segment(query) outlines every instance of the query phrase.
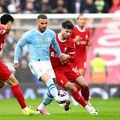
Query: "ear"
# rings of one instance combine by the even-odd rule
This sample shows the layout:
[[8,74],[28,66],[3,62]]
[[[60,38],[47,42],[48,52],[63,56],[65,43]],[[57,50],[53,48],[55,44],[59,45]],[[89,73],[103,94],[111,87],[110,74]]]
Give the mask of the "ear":
[[12,24],[12,22],[10,21],[6,24],[9,26],[13,25]]

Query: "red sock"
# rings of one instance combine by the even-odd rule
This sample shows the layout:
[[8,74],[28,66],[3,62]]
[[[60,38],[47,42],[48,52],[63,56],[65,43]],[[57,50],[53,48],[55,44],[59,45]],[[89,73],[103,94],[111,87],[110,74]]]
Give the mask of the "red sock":
[[78,93],[78,91],[74,92],[71,92],[72,97],[80,104],[84,107],[87,105],[83,97],[79,95],[81,94]]
[[83,97],[85,100],[86,101],[90,100],[89,99],[90,91],[89,93],[89,88],[88,87],[84,88],[81,87],[81,93]]
[[80,86],[76,84],[75,83],[75,88],[76,86],[78,93],[81,89]]
[[23,94],[19,85],[19,84],[12,86],[11,89],[12,91],[14,96],[15,96],[21,107],[23,110],[26,106],[26,105]]

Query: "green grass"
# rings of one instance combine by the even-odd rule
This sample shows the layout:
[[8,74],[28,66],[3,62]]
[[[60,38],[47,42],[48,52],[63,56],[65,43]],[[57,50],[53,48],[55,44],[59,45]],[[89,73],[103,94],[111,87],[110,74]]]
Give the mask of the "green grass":
[[[99,115],[97,116],[92,116],[87,113],[81,106],[74,106],[71,102],[71,109],[68,111],[67,112],[63,110],[63,108],[59,106],[56,102],[53,102],[45,108],[52,114],[49,116],[38,115],[36,116],[24,116],[21,114],[21,110],[18,104],[15,99],[3,99],[5,100],[0,100],[0,120],[49,120],[47,119],[52,120],[120,120],[120,99],[112,99],[106,100],[96,99],[92,99],[91,102],[97,109],[99,113]],[[41,99],[36,99],[34,100],[26,100],[27,104],[32,106],[33,109],[37,109],[36,108],[41,101]]]

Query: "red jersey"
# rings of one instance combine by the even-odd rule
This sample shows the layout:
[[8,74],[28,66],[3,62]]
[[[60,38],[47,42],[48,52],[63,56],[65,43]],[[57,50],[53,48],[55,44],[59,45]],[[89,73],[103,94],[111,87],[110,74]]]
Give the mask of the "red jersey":
[[[2,82],[7,80],[12,73],[11,72],[5,64],[0,60],[0,81],[2,81]],[[7,34],[5,29],[1,24],[0,26],[0,52],[2,49],[2,47],[4,43],[6,38],[6,34]],[[1,86],[0,85],[0,87],[1,87]]]
[[69,38],[65,41],[60,40],[59,35],[60,34],[56,35],[56,38],[59,45],[62,53],[69,54],[70,56],[70,58],[66,66],[66,64],[64,65],[62,65],[62,64],[54,49],[52,47],[50,48],[51,60],[52,65],[54,70],[57,69],[61,68],[62,67],[66,68],[70,65],[74,64],[74,60],[76,56],[74,55],[76,55],[75,52],[75,45],[72,39],[70,38]]
[[77,43],[75,44],[76,46],[76,50],[75,48],[76,52],[76,55],[82,59],[86,60],[86,47],[88,43],[90,34],[90,30],[86,28],[82,30],[77,26],[75,27],[74,28],[72,32],[71,37],[71,38],[75,39],[77,37],[75,36],[80,36],[81,40]]
[[1,50],[6,38],[6,34],[7,34],[5,29],[1,24],[0,27],[0,52]]

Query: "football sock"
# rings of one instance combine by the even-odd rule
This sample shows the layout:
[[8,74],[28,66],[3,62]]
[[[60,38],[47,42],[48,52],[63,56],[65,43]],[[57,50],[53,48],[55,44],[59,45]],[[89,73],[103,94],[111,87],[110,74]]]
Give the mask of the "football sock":
[[38,111],[41,107],[42,108],[46,106],[52,102],[53,98],[50,94],[49,91],[48,91],[42,102],[38,107]]
[[75,88],[76,86],[78,93],[81,89],[81,87],[79,85],[75,84]]
[[74,92],[71,92],[72,97],[80,104],[84,107],[87,105],[83,97],[79,95],[81,94],[78,93],[78,91]]
[[55,85],[53,80],[52,79],[48,79],[46,82],[46,86],[48,87],[49,92],[52,96],[53,97],[55,98],[58,93],[58,91]]
[[26,105],[23,94],[19,85],[18,83],[17,85],[11,86],[11,90],[12,90],[14,96],[15,96],[21,107],[23,110],[26,106]]
[[89,93],[89,88],[87,87],[85,88],[81,87],[81,93],[83,97],[85,100],[86,101],[90,100],[89,99],[90,91]]

